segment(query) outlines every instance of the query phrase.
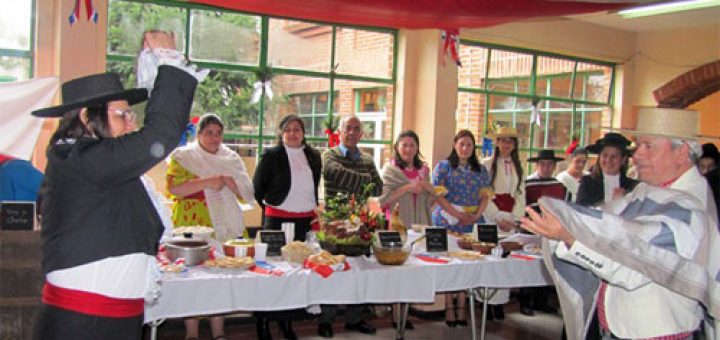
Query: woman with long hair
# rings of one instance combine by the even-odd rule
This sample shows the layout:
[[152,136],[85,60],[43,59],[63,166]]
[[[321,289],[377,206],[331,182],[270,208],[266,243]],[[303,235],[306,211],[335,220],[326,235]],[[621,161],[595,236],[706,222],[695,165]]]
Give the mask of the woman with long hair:
[[[474,134],[467,130],[461,130],[455,135],[451,152],[447,159],[439,161],[433,172],[433,185],[447,187],[447,194],[443,197],[437,197],[438,204],[433,211],[432,216],[433,225],[445,226],[449,232],[458,235],[472,232],[473,224],[484,222],[483,215],[489,201],[489,196],[483,194],[490,185],[490,181],[487,170],[479,162],[476,154]],[[466,293],[462,292],[446,293],[445,308],[446,324],[450,327],[467,325]]]
[[576,202],[580,181],[584,175],[589,174],[585,169],[588,157],[588,152],[586,148],[582,147],[577,147],[571,151],[568,156],[568,168],[564,171],[560,172],[555,178],[564,185],[568,193],[567,199],[572,202]]
[[[321,158],[319,153],[311,146],[306,143],[304,122],[299,116],[292,114],[286,116],[280,121],[277,146],[266,149],[258,164],[253,180],[256,201],[264,210],[263,229],[280,230],[283,223],[290,222],[294,224],[294,241],[305,241],[307,232],[311,231],[311,222],[316,216],[314,211],[318,204],[318,189],[321,172]],[[281,312],[256,313],[257,321],[257,331],[259,339],[270,339],[269,319],[278,319],[282,335],[287,339],[296,339],[297,337],[292,327],[293,310]]]

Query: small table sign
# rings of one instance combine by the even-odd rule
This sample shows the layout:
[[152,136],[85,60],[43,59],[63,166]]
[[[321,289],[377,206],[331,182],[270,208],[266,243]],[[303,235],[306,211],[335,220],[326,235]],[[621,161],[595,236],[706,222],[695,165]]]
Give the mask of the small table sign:
[[393,243],[394,243],[396,247],[398,244],[402,244],[402,239],[400,233],[396,231],[378,231],[378,236],[381,245],[386,247]]
[[426,243],[426,250],[429,252],[445,252],[448,250],[448,246],[447,229],[443,227],[425,227]]
[[281,256],[281,248],[286,245],[286,241],[285,232],[281,231],[271,230],[259,230],[260,242],[268,245],[267,256]]
[[0,204],[0,229],[5,230],[34,230],[36,218],[36,203],[29,201],[2,201]]

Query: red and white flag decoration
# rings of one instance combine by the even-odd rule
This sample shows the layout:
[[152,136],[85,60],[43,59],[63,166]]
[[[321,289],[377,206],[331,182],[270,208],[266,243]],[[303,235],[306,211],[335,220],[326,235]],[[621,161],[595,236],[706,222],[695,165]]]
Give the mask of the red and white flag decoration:
[[447,29],[443,30],[441,35],[443,43],[442,52],[442,64],[445,64],[446,57],[449,51],[452,58],[458,67],[462,67],[462,65],[459,56],[459,47],[460,43],[459,34],[459,29],[455,28],[456,29]]
[[[85,0],[85,5],[87,20],[91,20],[97,24],[99,15],[93,4],[92,0]],[[69,21],[70,25],[71,25],[80,20],[80,9],[81,3],[80,5],[81,0],[76,0],[72,11],[69,17]]]

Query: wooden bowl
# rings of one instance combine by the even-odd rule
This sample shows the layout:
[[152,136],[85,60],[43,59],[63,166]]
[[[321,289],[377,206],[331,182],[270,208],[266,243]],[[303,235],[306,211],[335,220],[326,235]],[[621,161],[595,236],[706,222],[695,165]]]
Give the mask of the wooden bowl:
[[495,243],[479,242],[472,244],[472,250],[479,252],[482,254],[490,254],[492,250],[496,245]]
[[459,248],[466,250],[473,250],[473,244],[478,243],[477,241],[468,240],[466,239],[458,239],[457,242]]
[[521,250],[523,249],[523,245],[520,243],[512,241],[507,241],[509,242],[500,242],[500,243],[502,247],[505,251],[514,251]]

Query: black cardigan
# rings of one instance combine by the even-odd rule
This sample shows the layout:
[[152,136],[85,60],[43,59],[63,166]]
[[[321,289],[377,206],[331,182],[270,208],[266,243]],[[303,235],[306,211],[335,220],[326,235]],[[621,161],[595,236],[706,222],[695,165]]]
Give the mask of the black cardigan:
[[[290,166],[286,150],[284,146],[277,146],[266,149],[255,171],[253,179],[255,198],[259,205],[264,208],[266,203],[275,206],[281,205],[284,201],[289,193],[291,182]],[[311,170],[314,183],[315,198],[316,204],[318,199],[318,189],[321,173],[321,168],[322,164],[320,154],[312,147],[306,145],[303,150]]]
[[[592,206],[604,203],[604,181],[602,176],[598,177],[591,174],[583,176],[580,182],[577,196],[576,203],[583,206]],[[620,176],[620,187],[624,188],[626,192],[631,192],[640,181],[629,178],[621,173]]]

